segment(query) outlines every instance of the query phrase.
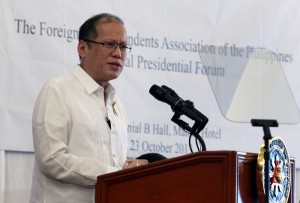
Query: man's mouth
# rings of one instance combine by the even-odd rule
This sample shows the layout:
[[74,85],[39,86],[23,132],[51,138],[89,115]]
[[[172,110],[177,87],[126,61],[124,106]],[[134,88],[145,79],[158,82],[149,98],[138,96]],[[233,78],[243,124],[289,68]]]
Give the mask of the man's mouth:
[[108,64],[114,67],[122,68],[122,64],[118,62],[109,62]]

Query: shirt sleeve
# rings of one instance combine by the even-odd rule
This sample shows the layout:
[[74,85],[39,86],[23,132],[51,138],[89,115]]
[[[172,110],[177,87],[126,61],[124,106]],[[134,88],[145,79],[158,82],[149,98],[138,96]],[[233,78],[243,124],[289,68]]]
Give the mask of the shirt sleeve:
[[33,114],[33,141],[36,161],[41,172],[47,177],[70,183],[86,186],[94,186],[99,175],[120,170],[120,168],[103,164],[92,157],[82,157],[71,153],[68,147],[68,135],[70,131],[72,118],[67,106],[66,105],[63,96],[58,87],[47,84],[42,90],[36,102]]

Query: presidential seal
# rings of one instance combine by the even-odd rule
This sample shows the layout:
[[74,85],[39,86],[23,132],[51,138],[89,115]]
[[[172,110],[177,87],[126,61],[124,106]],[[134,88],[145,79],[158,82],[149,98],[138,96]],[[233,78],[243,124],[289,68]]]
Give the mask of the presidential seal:
[[[291,179],[291,173],[290,160],[288,154],[287,147],[286,149],[284,142],[280,138],[276,137],[269,140],[270,157],[269,166],[269,203],[287,203],[290,192]],[[258,154],[257,171],[257,181],[256,181],[260,202],[265,202],[264,198],[265,192],[266,187],[264,182],[265,178],[264,171],[265,164],[264,155],[264,145],[260,148],[260,153]]]

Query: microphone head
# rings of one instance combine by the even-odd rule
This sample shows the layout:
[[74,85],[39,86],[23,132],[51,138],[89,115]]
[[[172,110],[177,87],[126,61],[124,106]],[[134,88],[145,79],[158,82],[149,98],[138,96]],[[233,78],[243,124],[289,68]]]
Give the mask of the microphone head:
[[164,101],[163,99],[166,94],[165,90],[160,87],[159,86],[154,84],[149,90],[149,93],[157,99],[157,100]]
[[167,90],[163,89],[163,88],[156,85],[153,85],[150,89],[149,91],[151,95],[155,97],[158,100],[162,102],[164,102],[170,105],[171,107],[172,108],[176,102],[176,100],[171,96]]
[[173,97],[173,98],[177,99],[181,99],[174,90],[164,85],[160,86],[163,88],[161,89],[167,90],[165,91]]

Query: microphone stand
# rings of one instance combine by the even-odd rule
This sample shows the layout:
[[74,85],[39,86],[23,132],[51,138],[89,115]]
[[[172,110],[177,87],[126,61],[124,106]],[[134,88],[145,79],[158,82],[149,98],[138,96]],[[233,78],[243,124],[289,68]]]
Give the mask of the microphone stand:
[[[191,144],[191,136],[193,135],[196,139],[196,145],[199,152],[200,148],[197,141],[197,139],[200,143],[202,151],[206,151],[206,147],[205,143],[203,139],[199,134],[204,128],[205,126],[208,122],[208,118],[194,108],[194,106],[192,102],[188,100],[187,101],[181,100],[172,107],[172,109],[175,113],[172,118],[171,120],[184,130],[190,132],[189,142],[189,146],[192,153],[193,153],[192,147]],[[190,110],[188,115],[185,115],[195,121],[193,127],[190,127],[189,124],[180,119],[180,118],[184,113],[182,112],[182,108],[185,108],[185,112],[188,110]]]
[[278,122],[275,120],[267,120],[255,119],[251,119],[252,126],[256,127],[259,126],[263,127],[264,135],[263,140],[264,138],[264,150],[265,148],[264,155],[264,173],[265,197],[265,203],[269,203],[270,184],[269,169],[270,156],[269,145],[269,140],[272,138],[271,133],[269,127],[278,127]]

